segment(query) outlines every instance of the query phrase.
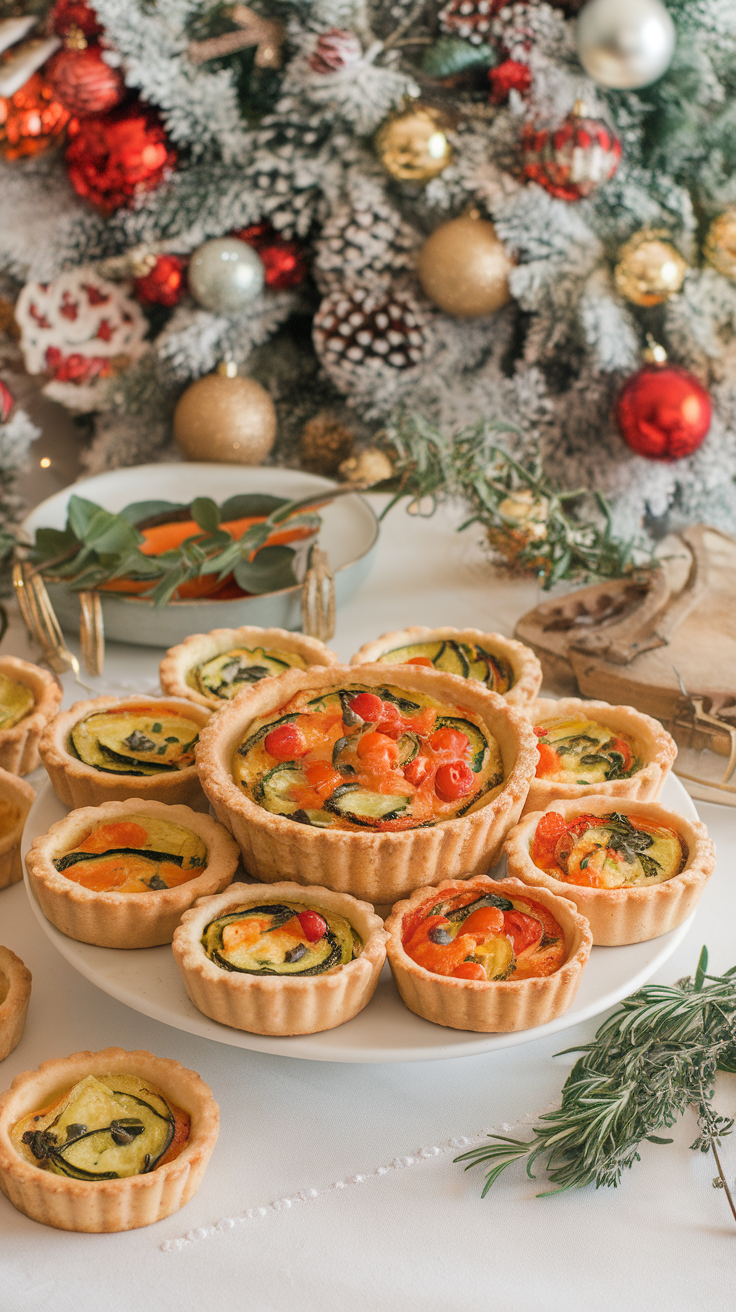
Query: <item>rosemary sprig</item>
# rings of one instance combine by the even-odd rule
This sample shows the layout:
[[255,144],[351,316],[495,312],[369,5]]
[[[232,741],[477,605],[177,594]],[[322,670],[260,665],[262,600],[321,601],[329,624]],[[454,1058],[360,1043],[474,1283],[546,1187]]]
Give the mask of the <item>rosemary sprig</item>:
[[619,1184],[623,1171],[638,1161],[641,1142],[670,1143],[657,1132],[670,1128],[691,1104],[697,1113],[699,1133],[691,1148],[705,1152],[713,1150],[721,1180],[736,1220],[736,1209],[721,1168],[716,1146],[733,1129],[733,1119],[721,1116],[712,1106],[717,1069],[736,1071],[736,966],[721,976],[707,975],[707,948],[703,948],[694,979],[689,977],[672,986],[648,985],[625,1000],[598,1030],[592,1043],[565,1051],[582,1053],[564,1084],[560,1108],[541,1116],[530,1141],[490,1134],[495,1142],[472,1149],[454,1160],[468,1163],[465,1169],[489,1163],[482,1197],[511,1163],[526,1159],[527,1174],[533,1179],[536,1160],[542,1159],[553,1188],[543,1193],[557,1193],[594,1183],[596,1187]]
[[517,462],[502,445],[504,434],[517,434],[507,425],[483,421],[449,436],[421,416],[400,413],[384,432],[383,441],[391,454],[399,486],[387,510],[404,497],[412,498],[410,509],[432,515],[439,501],[454,497],[463,500],[471,512],[459,529],[478,523],[485,527],[490,546],[514,568],[537,575],[545,589],[562,580],[620,577],[634,570],[633,551],[642,547],[641,543],[622,542],[613,535],[609,509],[602,495],[584,488],[563,490],[547,475],[537,454]]

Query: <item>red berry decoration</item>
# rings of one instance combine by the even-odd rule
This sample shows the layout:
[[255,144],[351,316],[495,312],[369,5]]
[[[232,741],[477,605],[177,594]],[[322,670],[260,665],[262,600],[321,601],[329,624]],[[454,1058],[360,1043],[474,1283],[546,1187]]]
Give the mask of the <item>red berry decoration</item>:
[[70,142],[66,154],[70,180],[77,193],[107,213],[130,203],[138,195],[156,188],[176,166],[176,153],[169,145],[162,125],[155,111],[151,107],[135,104],[117,109],[109,115],[72,120],[69,126]]
[[158,304],[168,307],[173,307],[180,301],[186,292],[185,265],[182,259],[174,255],[161,255],[156,259],[155,263],[148,273],[135,279],[135,292],[138,299],[142,304]]
[[628,380],[620,394],[616,406],[616,419],[623,439],[632,450],[648,459],[672,462],[690,455],[700,447],[711,427],[712,405],[708,392],[692,374],[680,367],[667,364],[660,366],[646,366]]
[[99,37],[102,33],[103,29],[94,10],[82,0],[57,0],[51,9],[50,18],[51,28],[57,35],[68,36],[75,28],[88,40]]
[[286,240],[276,233],[269,223],[263,222],[232,232],[233,236],[247,243],[256,250],[264,266],[266,285],[273,290],[284,290],[298,286],[307,274],[306,256],[298,242]]
[[523,62],[511,59],[506,59],[488,71],[488,77],[491,88],[489,99],[490,103],[498,105],[504,104],[508,99],[509,93],[513,90],[523,96],[529,91],[532,79],[531,69]]
[[362,54],[361,42],[353,32],[334,28],[320,35],[313,53],[309,56],[307,61],[313,72],[322,75],[328,75],[356,65],[360,61]]
[[558,128],[550,130],[535,128],[531,123],[525,126],[522,136],[523,171],[526,178],[536,182],[557,198],[569,201],[574,201],[590,195],[597,187],[611,178],[617,169],[622,153],[621,143],[605,122],[587,117],[583,106],[578,104]]
[[125,94],[125,86],[122,73],[105,62],[100,46],[88,46],[83,49],[64,49],[54,56],[47,67],[47,74],[54,92],[59,100],[71,113],[82,116],[107,112],[120,104]]
[[10,416],[15,404],[14,397],[6,385],[0,380],[0,424],[6,423]]

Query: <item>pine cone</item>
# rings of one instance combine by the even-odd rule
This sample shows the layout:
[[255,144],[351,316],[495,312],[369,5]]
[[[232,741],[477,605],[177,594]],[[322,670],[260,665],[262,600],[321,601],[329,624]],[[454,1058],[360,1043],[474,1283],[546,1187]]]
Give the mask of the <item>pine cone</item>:
[[[245,185],[253,188],[260,197],[259,213],[262,218],[267,218],[281,235],[287,238],[305,234],[310,228],[320,196],[319,186],[315,177],[316,159],[321,157],[328,142],[331,150],[337,157],[350,146],[350,137],[334,132],[329,120],[316,121],[297,97],[283,98],[279,105],[279,114],[264,118],[256,135],[254,154],[244,173]],[[286,114],[292,114],[292,122],[283,121]]]
[[321,291],[325,294],[354,286],[374,286],[388,283],[396,271],[412,268],[415,262],[415,252],[419,244],[419,237],[402,219],[399,213],[383,199],[376,197],[356,206],[346,205],[333,213],[323,226],[317,246],[313,272]]
[[440,29],[446,34],[463,38],[475,45],[487,43],[491,29],[491,23],[494,16],[510,0],[451,0],[439,13]]
[[343,392],[349,392],[355,385],[360,386],[378,375],[390,376],[417,366],[428,354],[429,342],[420,307],[407,293],[383,288],[357,288],[347,292],[332,292],[322,302],[313,320],[313,337],[317,354],[336,386]]
[[300,453],[303,467],[309,471],[327,476],[334,476],[341,464],[350,454],[354,441],[354,435],[351,429],[340,422],[335,415],[328,411],[322,411],[304,425],[301,436]]

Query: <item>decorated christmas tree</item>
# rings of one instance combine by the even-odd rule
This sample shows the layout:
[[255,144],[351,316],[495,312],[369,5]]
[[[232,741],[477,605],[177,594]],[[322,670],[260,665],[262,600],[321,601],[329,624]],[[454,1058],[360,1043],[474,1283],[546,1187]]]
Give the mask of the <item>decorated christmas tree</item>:
[[[614,536],[623,540],[701,520],[733,532],[736,508],[736,10],[730,0],[524,0],[448,0],[253,0],[253,7],[193,0],[58,0],[10,10],[0,29],[5,62],[0,69],[0,293],[14,308],[26,368],[46,377],[46,392],[94,420],[86,458],[90,471],[163,458],[171,451],[174,409],[187,387],[226,360],[268,391],[276,407],[279,434],[271,459],[335,472],[352,442],[373,443],[379,430],[408,488],[422,490],[416,471],[432,469],[429,491],[464,490],[507,454],[528,471],[542,467],[562,489],[590,488],[609,502]],[[529,475],[525,502],[507,498],[506,522],[545,524],[546,486]]]

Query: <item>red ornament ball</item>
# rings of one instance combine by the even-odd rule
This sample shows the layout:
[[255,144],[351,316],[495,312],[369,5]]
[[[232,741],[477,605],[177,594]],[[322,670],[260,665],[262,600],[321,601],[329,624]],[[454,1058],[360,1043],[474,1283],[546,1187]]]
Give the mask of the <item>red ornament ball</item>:
[[8,387],[0,380],[0,424],[4,424],[9,419],[15,404],[14,398]]
[[39,154],[48,148],[64,129],[69,119],[69,112],[56,97],[50,84],[40,73],[34,73],[19,90],[9,97],[0,97],[0,153],[8,160]]
[[81,116],[106,112],[116,107],[125,96],[125,84],[121,71],[108,65],[103,58],[103,53],[99,46],[89,46],[83,49],[64,49],[54,56],[47,67],[47,76],[56,95],[61,102],[71,113]]
[[523,173],[526,178],[536,182],[557,198],[571,202],[588,196],[601,184],[609,180],[617,169],[622,153],[621,143],[606,123],[573,111],[557,129],[539,129],[529,123],[525,126],[522,136]]
[[137,298],[142,304],[157,304],[169,307],[176,306],[186,292],[185,262],[177,256],[164,254],[158,257],[154,265],[147,274],[135,279],[134,285]]
[[633,451],[649,459],[671,462],[689,456],[700,447],[710,428],[712,412],[711,400],[707,391],[693,375],[679,366],[666,365],[644,367],[625,384],[616,402],[616,419],[623,439]]
[[306,276],[307,268],[305,254],[299,243],[286,240],[276,233],[268,222],[263,222],[232,232],[233,236],[245,242],[257,251],[263,263],[265,271],[265,283],[271,290],[284,290],[298,286]]
[[53,32],[61,36],[67,36],[75,27],[89,40],[99,37],[104,30],[98,19],[94,10],[82,0],[57,0],[51,10],[50,21]]
[[521,95],[525,95],[530,89],[532,78],[531,70],[527,64],[513,59],[506,59],[487,72],[491,88],[489,99],[490,103],[500,105],[506,102],[511,91],[515,90]]
[[107,213],[128,204],[138,195],[156,188],[176,166],[176,153],[168,142],[161,123],[154,109],[138,104],[118,108],[109,115],[72,120],[69,126],[70,142],[66,154],[70,180],[77,193]]

